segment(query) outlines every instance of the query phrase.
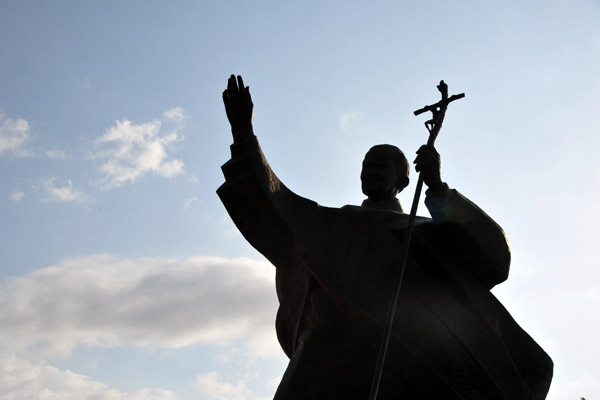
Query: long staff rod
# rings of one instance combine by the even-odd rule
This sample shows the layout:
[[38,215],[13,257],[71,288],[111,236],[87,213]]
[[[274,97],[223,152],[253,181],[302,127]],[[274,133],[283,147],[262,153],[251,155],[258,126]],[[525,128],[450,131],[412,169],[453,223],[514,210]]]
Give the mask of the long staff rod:
[[[400,267],[396,273],[393,289],[393,295],[389,305],[385,328],[379,348],[377,362],[369,396],[369,400],[376,400],[378,393],[394,321],[403,277],[404,273],[415,220],[417,210],[424,181],[423,175],[419,174],[408,222],[401,250],[400,261]],[[442,79],[437,87],[442,96],[442,100],[434,104],[426,106],[413,112],[415,116],[428,111],[432,112],[434,118],[424,123],[429,132],[429,137],[427,142],[427,146],[433,146],[436,139],[442,126],[448,104],[453,101],[465,97],[464,93],[448,97],[448,88]]]

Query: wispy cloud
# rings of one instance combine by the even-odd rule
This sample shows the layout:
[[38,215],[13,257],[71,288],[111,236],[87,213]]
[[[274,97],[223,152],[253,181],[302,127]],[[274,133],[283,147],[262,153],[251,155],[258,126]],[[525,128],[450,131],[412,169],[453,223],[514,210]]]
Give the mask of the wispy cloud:
[[72,184],[71,180],[67,180],[67,185],[60,187],[55,185],[56,177],[53,177],[48,179],[44,180],[43,184],[45,191],[45,197],[41,198],[43,202],[62,202],[85,203],[90,203],[94,202],[94,199],[80,190],[74,188]]
[[344,132],[348,132],[352,130],[356,125],[358,117],[358,113],[354,112],[349,112],[344,114],[340,117],[339,122],[340,129]]
[[[178,159],[170,159],[167,152],[174,143],[183,139],[176,129],[166,133],[161,132],[162,123],[158,120],[140,124],[134,124],[128,120],[116,121],[115,125],[109,128],[106,133],[95,140],[94,144],[99,150],[91,154],[90,158],[97,161],[99,171],[104,175],[100,182],[103,189],[115,188],[127,183],[136,181],[146,174],[151,173],[164,177],[171,178],[184,173],[184,163]],[[172,109],[166,113],[172,119],[183,118],[181,109]]]
[[175,122],[180,123],[185,119],[185,113],[181,107],[175,107],[165,112],[164,114],[166,118]]
[[201,202],[200,201],[197,196],[193,196],[189,198],[185,198],[183,207],[185,211],[189,210],[192,205],[197,202]]
[[66,153],[62,150],[55,148],[48,150],[45,153],[47,157],[55,159],[67,159],[67,157]]
[[24,198],[25,194],[22,190],[18,188],[11,192],[9,196],[14,202],[19,202]]
[[0,157],[9,154],[18,157],[26,157],[31,156],[31,150],[27,147],[32,138],[29,123],[25,120],[20,118],[16,119],[7,118],[6,120],[4,113],[0,112]]

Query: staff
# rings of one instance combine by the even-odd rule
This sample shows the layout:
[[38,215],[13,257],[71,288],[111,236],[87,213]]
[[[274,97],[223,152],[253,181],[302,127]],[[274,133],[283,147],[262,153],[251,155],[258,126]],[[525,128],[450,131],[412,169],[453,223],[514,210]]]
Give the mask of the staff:
[[[377,362],[369,396],[369,400],[376,400],[382,375],[396,310],[410,243],[419,201],[424,181],[423,177],[420,173],[418,180],[401,251],[400,260],[401,268],[397,271],[393,288],[393,296],[389,306],[385,329],[381,342],[378,354]],[[437,87],[441,93],[442,99],[438,102],[434,104],[426,106],[413,112],[415,116],[427,111],[431,111],[433,116],[432,119],[425,122],[425,126],[429,132],[429,137],[426,145],[432,148],[442,126],[448,104],[465,96],[464,93],[448,97],[448,88],[442,79]]]

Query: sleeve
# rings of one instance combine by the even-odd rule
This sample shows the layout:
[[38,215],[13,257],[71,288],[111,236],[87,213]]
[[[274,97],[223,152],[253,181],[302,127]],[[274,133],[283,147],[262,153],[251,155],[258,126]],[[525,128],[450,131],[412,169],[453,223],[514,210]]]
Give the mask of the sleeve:
[[326,234],[327,217],[323,209],[316,203],[295,194],[282,183],[271,169],[261,150],[257,138],[253,136],[245,141],[233,144],[231,148],[232,158],[221,167],[226,180],[217,192],[232,219],[244,237],[254,247],[278,268],[285,269],[291,267],[294,258],[299,251],[299,242],[322,242],[326,238],[319,237]]
[[449,189],[440,194],[428,194],[425,203],[432,216],[433,223],[439,225],[444,232],[444,236],[451,251],[456,254],[489,289],[506,280],[508,276],[511,256],[507,239],[502,228],[477,206],[454,189]]

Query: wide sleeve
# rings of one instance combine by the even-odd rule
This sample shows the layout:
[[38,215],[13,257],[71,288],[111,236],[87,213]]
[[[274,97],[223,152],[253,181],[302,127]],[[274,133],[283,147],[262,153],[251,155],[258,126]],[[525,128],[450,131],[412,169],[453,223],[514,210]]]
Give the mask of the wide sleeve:
[[327,233],[327,224],[325,212],[318,204],[295,194],[282,183],[272,170],[262,152],[257,139],[253,136],[245,141],[233,144],[231,148],[232,158],[221,167],[226,180],[217,192],[232,219],[244,237],[261,253],[279,269],[289,269],[300,250],[300,243],[327,240],[319,237]]
[[441,195],[436,196],[428,194],[425,203],[430,212],[434,224],[438,225],[443,230],[447,248],[457,256],[463,259],[463,265],[467,266],[488,289],[506,280],[508,276],[511,256],[507,239],[501,227],[477,206],[457,191],[449,188]]

